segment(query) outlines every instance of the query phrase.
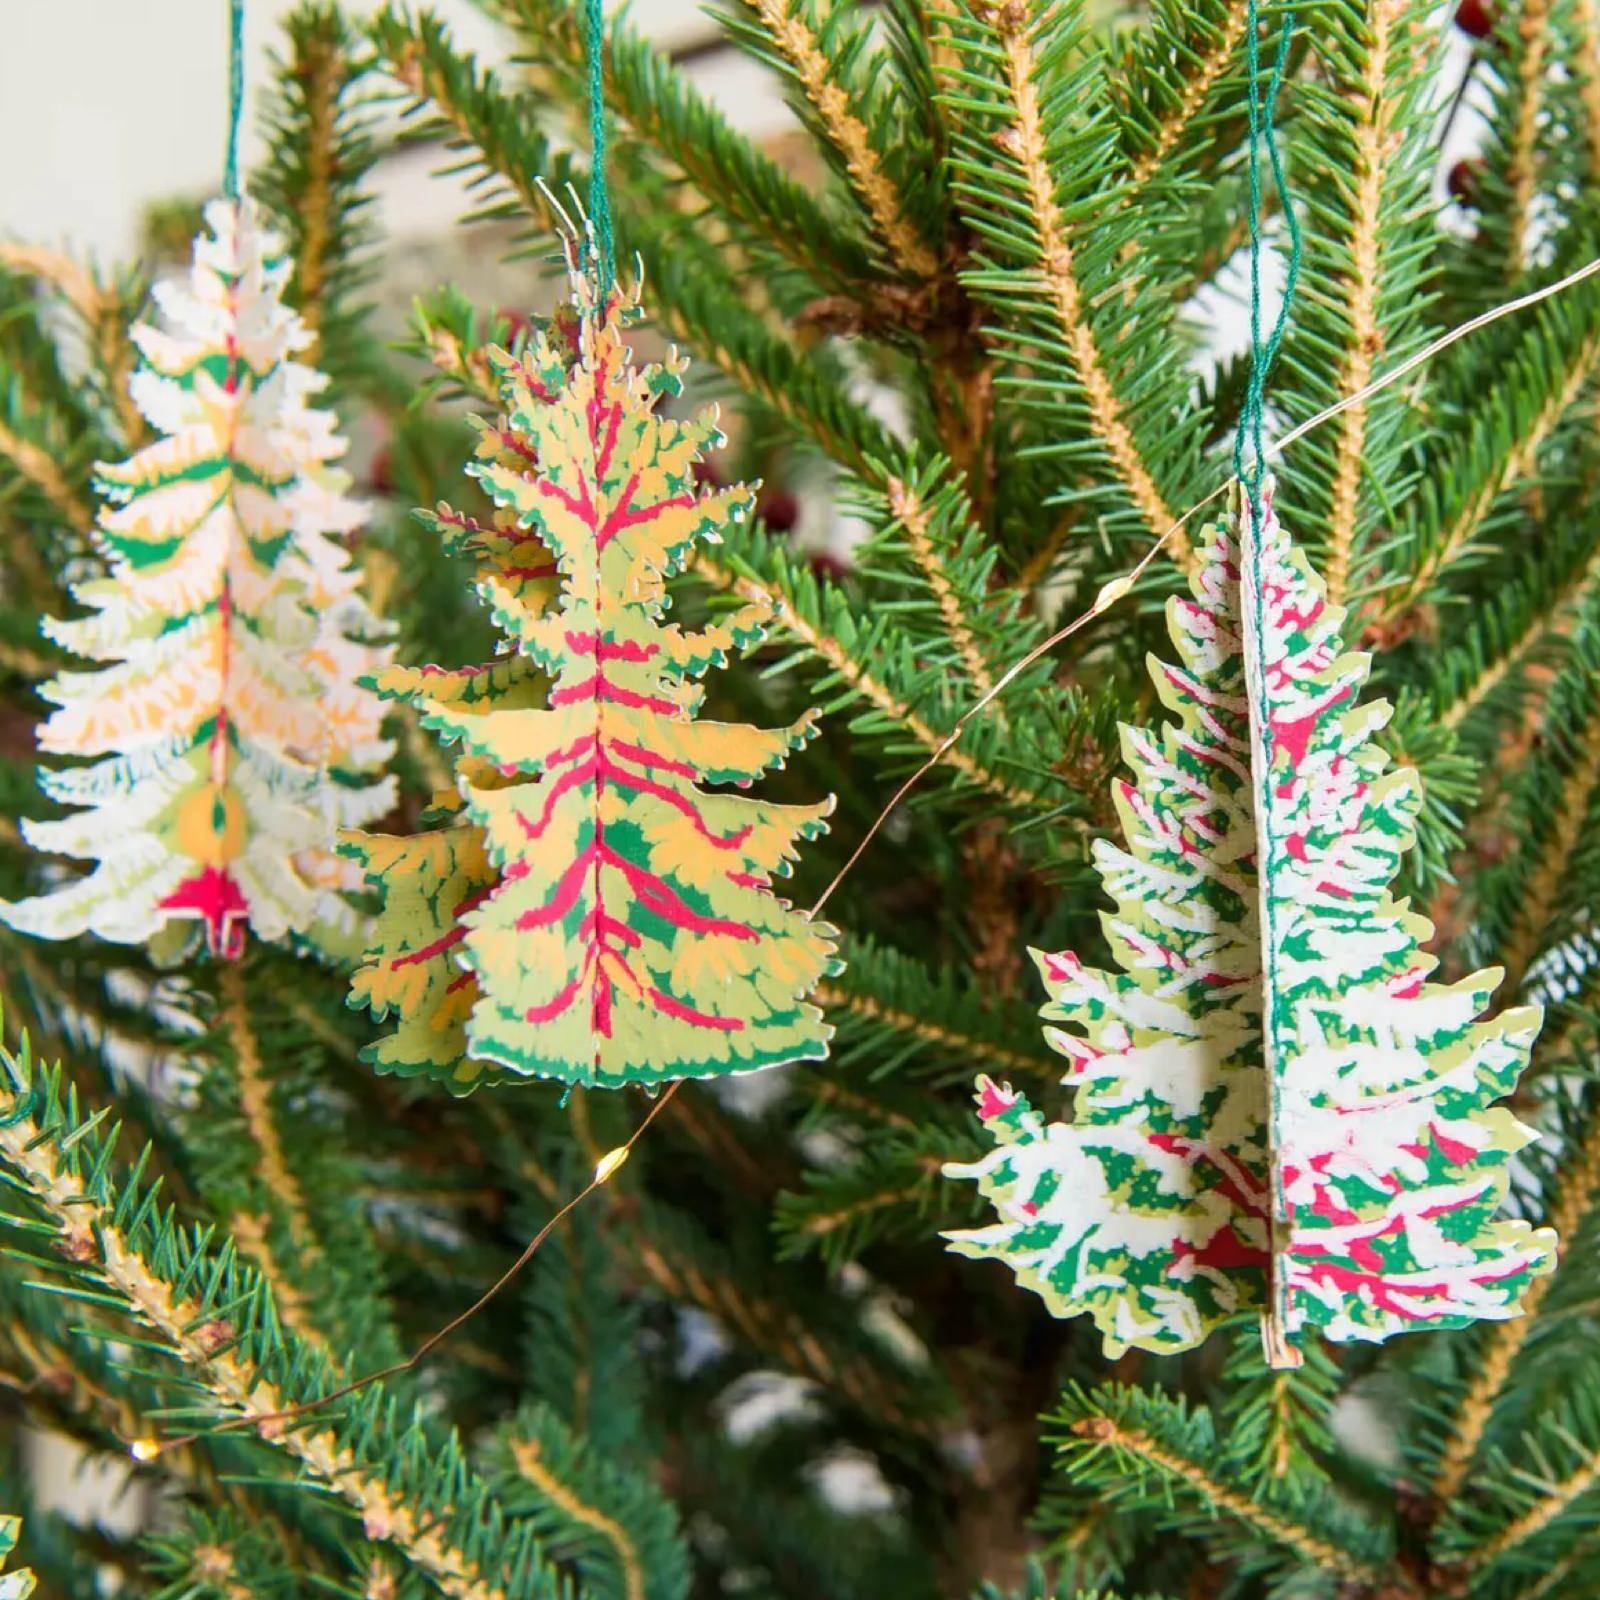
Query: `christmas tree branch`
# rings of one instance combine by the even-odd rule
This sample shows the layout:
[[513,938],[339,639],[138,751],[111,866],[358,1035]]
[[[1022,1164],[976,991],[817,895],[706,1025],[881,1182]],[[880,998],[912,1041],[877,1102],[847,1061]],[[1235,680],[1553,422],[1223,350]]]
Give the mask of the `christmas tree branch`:
[[[58,1296],[43,1294],[34,1286],[24,1289],[0,1325],[0,1359],[16,1365],[11,1373],[0,1369],[0,1401],[9,1388],[21,1412],[44,1432],[65,1434],[92,1454],[122,1466],[144,1431],[143,1419],[162,1403],[160,1391],[127,1359],[126,1327],[95,1319],[69,1327],[69,1318],[82,1315]],[[311,1545],[323,1561],[352,1549],[371,1553],[365,1540],[352,1541],[341,1520],[325,1513],[320,1505],[304,1500],[286,1503],[280,1486],[240,1473],[255,1449],[248,1441],[219,1438],[163,1450],[155,1466],[168,1486],[193,1504],[203,1501],[228,1507],[222,1516],[246,1520],[280,1558],[292,1551],[296,1568],[312,1560]],[[296,1513],[293,1527],[285,1518]]]
[[1538,1489],[1523,1512],[1506,1523],[1485,1541],[1470,1547],[1450,1564],[1456,1573],[1470,1579],[1492,1567],[1560,1522],[1600,1481],[1600,1453],[1591,1453],[1564,1478],[1555,1479],[1541,1473],[1538,1480]]
[[[824,1209],[807,1208],[803,1215],[781,1222],[783,1231],[810,1242],[821,1242],[825,1250],[829,1235],[852,1229],[864,1219],[876,1213],[904,1205],[923,1205],[935,1193],[937,1180],[946,1161],[956,1157],[953,1152],[946,1156],[928,1155],[917,1158],[917,1176],[909,1182],[859,1195],[839,1205]],[[859,1248],[852,1248],[850,1254],[859,1254]]]
[[1140,132],[1140,148],[1130,164],[1129,175],[1134,190],[1146,186],[1190,134],[1221,78],[1238,53],[1245,34],[1249,9],[1248,0],[1227,0],[1220,17],[1206,18],[1201,36],[1185,44],[1178,58],[1183,68],[1175,96],[1168,90],[1168,102]]
[[[19,1409],[43,1429],[65,1433],[87,1449],[112,1453],[122,1459],[141,1431],[143,1408],[135,1403],[121,1374],[99,1370],[91,1363],[101,1353],[89,1346],[87,1329],[75,1337],[63,1328],[43,1328],[28,1316],[29,1307],[8,1305],[5,1322],[0,1327],[0,1351],[5,1365],[0,1370],[0,1391],[8,1391]],[[165,1468],[179,1481],[191,1486],[199,1483],[194,1451],[175,1451]]]
[[1575,37],[1576,71],[1583,114],[1583,129],[1587,153],[1587,168],[1590,181],[1600,181],[1600,0],[1575,0],[1572,21]]
[[[205,1597],[209,1600],[253,1600],[261,1592],[259,1587],[283,1577],[283,1564],[280,1559],[265,1560],[252,1571],[253,1563],[240,1552],[233,1541],[215,1537],[187,1548],[170,1538],[157,1540],[152,1553],[159,1575],[171,1577],[183,1585],[185,1594]],[[240,1574],[247,1573],[253,1581],[248,1583]]]
[[[749,139],[738,133],[673,63],[617,18],[608,23],[605,50],[607,104],[642,141],[682,172],[706,204],[732,224],[749,230],[760,244],[841,292],[859,294],[870,265],[866,254],[831,218],[824,205]],[[497,9],[517,28],[520,39],[538,60],[560,63],[562,87],[576,98],[585,95],[586,44],[577,9],[563,0],[500,0]]]
[[886,1081],[891,1064],[897,1077],[910,1067],[920,1075],[950,1071],[966,1082],[978,1065],[1001,1072],[1014,1072],[1026,1080],[1056,1082],[1062,1077],[1062,1060],[1045,1045],[1034,1022],[1034,1008],[986,993],[968,974],[934,968],[904,953],[861,938],[848,943],[844,970],[819,988],[816,999],[832,1014],[838,1028],[833,1057],[841,1068],[863,1068],[873,1082]]
[[[1399,97],[1390,92],[1391,55],[1415,54],[1402,31],[1410,0],[1376,0],[1363,21],[1369,37],[1353,97],[1355,105],[1351,134],[1355,164],[1345,245],[1351,261],[1341,322],[1348,335],[1340,360],[1332,398],[1335,403],[1362,393],[1372,381],[1376,359],[1386,344],[1379,318],[1379,285],[1385,241],[1384,216],[1387,163],[1401,143],[1393,123],[1403,108]],[[1358,502],[1367,442],[1367,401],[1357,401],[1342,413],[1337,422],[1326,544],[1322,568],[1331,604],[1345,603],[1358,524]]]
[[0,240],[0,268],[50,283],[75,311],[89,335],[91,349],[105,381],[107,393],[115,412],[122,441],[130,451],[146,442],[147,426],[132,399],[129,387],[137,356],[130,336],[130,317],[143,291],[114,288],[66,253]]
[[[743,0],[758,20],[777,57],[800,90],[818,126],[843,161],[852,193],[868,215],[895,274],[922,280],[935,278],[939,261],[903,208],[896,184],[889,175],[850,85],[844,83],[841,62],[846,57],[836,41],[824,45],[829,19],[825,9],[820,23],[816,14],[829,0]],[[872,70],[881,70],[882,62],[875,62]]]
[[1423,599],[1476,535],[1502,495],[1535,471],[1540,449],[1580,397],[1600,357],[1600,332],[1577,333],[1550,319],[1536,326],[1500,366],[1500,385],[1525,401],[1515,408],[1513,425],[1506,429],[1502,418],[1471,418],[1459,444],[1432,469],[1446,513],[1438,533],[1417,547],[1410,573],[1372,602],[1372,618],[1380,627],[1393,625]]
[[587,1502],[552,1470],[535,1440],[513,1437],[508,1446],[517,1471],[542,1496],[569,1520],[598,1534],[613,1550],[622,1575],[622,1590],[625,1600],[645,1600],[646,1591],[643,1565],[636,1546],[625,1526],[595,1506]]
[[926,1015],[913,1013],[884,1003],[870,993],[836,984],[823,984],[817,991],[816,1000],[831,1012],[844,1013],[877,1029],[887,1029],[922,1045],[949,1052],[969,1073],[974,1063],[982,1063],[1032,1079],[1059,1076],[1059,1060],[1042,1052],[1036,1055],[1014,1048],[969,1036]]
[[[60,469],[54,458],[45,448],[15,430],[0,416],[0,457],[8,460],[19,475],[37,489],[74,532],[84,536],[94,527],[94,511],[90,503]],[[25,407],[30,403],[24,399],[20,401]]]
[[[195,1105],[186,1112],[187,1131],[205,1136],[197,1167],[207,1200],[273,1287],[278,1312],[288,1327],[338,1362],[349,1349],[363,1348],[369,1363],[382,1364],[399,1356],[366,1215],[351,1204],[354,1118],[326,1080],[328,1025],[306,993],[293,994],[291,975],[264,951],[247,960],[219,966],[208,1035],[199,1047],[205,1065],[197,1080]],[[337,1033],[330,1042],[336,1059],[348,1059],[353,1050]],[[270,1061],[261,1047],[267,1037],[273,1041]]]
[[872,1244],[891,1237],[914,1238],[954,1216],[967,1217],[960,1200],[941,1179],[946,1163],[971,1159],[978,1151],[968,1128],[952,1128],[947,1117],[934,1126],[907,1134],[896,1131],[865,1138],[846,1163],[807,1171],[804,1185],[780,1194],[774,1213],[774,1228],[784,1256],[795,1258],[817,1253],[833,1270],[860,1258]]
[[[1295,137],[1288,146],[1290,191],[1304,218],[1301,272],[1291,336],[1284,345],[1281,405],[1297,422],[1343,404],[1335,420],[1284,457],[1281,472],[1296,504],[1317,530],[1330,600],[1341,605],[1380,571],[1393,509],[1386,499],[1408,471],[1418,426],[1412,395],[1397,387],[1360,399],[1383,366],[1392,370],[1425,342],[1436,243],[1431,183],[1435,152],[1424,104],[1438,31],[1426,0],[1380,0],[1371,7],[1337,9],[1315,29],[1304,30],[1309,69],[1295,88]],[[1335,186],[1320,181],[1329,170],[1347,175]]]
[[1552,597],[1546,609],[1530,611],[1521,629],[1499,641],[1497,648],[1487,655],[1469,681],[1437,702],[1440,725],[1453,731],[1467,721],[1526,659],[1536,644],[1549,636],[1573,604],[1600,584],[1600,550]]
[[368,275],[364,185],[376,158],[368,110],[362,99],[371,58],[357,58],[359,37],[334,4],[313,0],[292,13],[286,24],[288,52],[278,66],[266,115],[271,155],[255,186],[280,219],[296,269],[287,295],[316,341],[303,359],[341,374],[354,352],[340,348],[361,317],[349,308],[350,297]]
[[[1073,230],[1057,194],[1055,178],[1049,162],[1046,129],[1038,81],[1042,70],[1035,47],[1034,31],[1045,24],[1022,6],[997,8],[988,13],[1004,65],[1008,115],[996,141],[1015,164],[1022,180],[1021,193],[1037,231],[1033,273],[1051,313],[1056,335],[1068,355],[1086,401],[1089,420],[1111,466],[1153,539],[1167,535],[1176,518],[1140,451],[1098,347],[1077,270]],[[1181,531],[1167,539],[1167,551],[1184,571],[1192,565],[1192,549]]]
[[[218,977],[220,1027],[231,1048],[229,1052],[245,1127],[258,1155],[257,1167],[264,1187],[283,1209],[298,1265],[315,1268],[322,1260],[322,1250],[314,1235],[303,1193],[286,1155],[247,1002],[243,975],[238,962],[223,964]],[[304,1296],[290,1283],[273,1276],[266,1236],[266,1218],[244,1214],[231,1219],[236,1232],[243,1223],[252,1250],[274,1288],[280,1311],[294,1331],[325,1346],[325,1338],[309,1322]]]
[[1509,1594],[1509,1600],[1544,1600],[1558,1592],[1579,1567],[1593,1560],[1600,1552],[1600,1537],[1590,1536],[1582,1541],[1564,1557],[1540,1571],[1526,1585]]
[[1074,1432],[1092,1449],[1105,1448],[1123,1454],[1131,1463],[1151,1468],[1177,1489],[1242,1522],[1276,1544],[1281,1545],[1311,1565],[1341,1580],[1374,1586],[1383,1580],[1381,1569],[1356,1560],[1343,1549],[1282,1514],[1275,1513],[1246,1494],[1217,1479],[1207,1463],[1185,1457],[1142,1430],[1124,1428],[1107,1416],[1085,1418],[1074,1425]]
[[1124,1505],[1175,1505],[1182,1509],[1185,1531],[1210,1532],[1217,1514],[1233,1520],[1286,1555],[1340,1582],[1378,1589],[1389,1583],[1394,1600],[1421,1600],[1414,1582],[1377,1551],[1378,1534],[1353,1520],[1326,1494],[1303,1488],[1292,1494],[1266,1485],[1252,1490],[1232,1480],[1222,1462],[1209,1414],[1188,1411],[1164,1394],[1108,1386],[1092,1391],[1069,1389],[1053,1418],[1066,1467],[1075,1481],[1091,1484]]
[[1533,962],[1549,942],[1551,914],[1568,881],[1569,870],[1586,832],[1593,803],[1600,790],[1600,721],[1580,730],[1571,763],[1553,799],[1553,810],[1546,810],[1540,838],[1526,840],[1517,858],[1522,878],[1512,922],[1499,948],[1499,958],[1505,969],[1504,993],[1518,995]]
[[[332,180],[335,168],[334,131],[337,95],[346,63],[336,49],[323,48],[319,45],[303,55],[293,71],[303,94],[305,127],[304,182],[300,203],[294,210],[300,224],[297,248],[292,247],[295,261],[295,304],[314,339],[320,336],[329,271],[332,236]],[[304,359],[315,364],[317,345],[312,343]]]
[[673,269],[667,249],[640,242],[648,280],[659,296],[650,314],[656,324],[727,375],[746,394],[812,439],[830,458],[848,470],[872,479],[879,472],[874,464],[896,454],[895,445],[873,417],[826,380],[820,370],[783,340],[775,339],[759,318],[726,300],[714,305],[704,286]]
[[68,1292],[122,1305],[148,1332],[153,1343],[185,1367],[211,1413],[255,1422],[257,1435],[292,1460],[308,1479],[332,1491],[361,1514],[368,1537],[385,1541],[454,1600],[555,1600],[555,1582],[533,1540],[513,1535],[487,1494],[467,1470],[454,1441],[440,1449],[397,1421],[393,1402],[373,1390],[335,1419],[289,1427],[271,1418],[325,1390],[329,1373],[314,1351],[279,1331],[264,1281],[229,1255],[183,1235],[171,1215],[137,1179],[114,1179],[112,1141],[76,1116],[73,1099],[61,1100],[58,1074],[37,1069],[25,1053],[0,1055],[0,1162],[60,1238],[66,1259],[101,1288],[67,1284]]
[[1517,85],[1515,118],[1508,149],[1509,208],[1506,221],[1507,239],[1506,278],[1514,282],[1524,271],[1528,232],[1533,213],[1538,181],[1537,145],[1551,31],[1550,0],[1524,0],[1517,13],[1516,24],[1520,47],[1516,64]]
[[[945,740],[917,711],[865,667],[854,652],[812,618],[810,606],[800,607],[798,597],[746,572],[738,572],[700,552],[696,555],[694,571],[714,587],[736,594],[740,599],[766,604],[772,608],[773,625],[797,640],[858,698],[932,754]],[[1038,793],[986,767],[958,743],[943,756],[943,763],[979,788],[1019,809],[1047,810],[1051,803]]]
[[528,1521],[579,1573],[586,1597],[596,1600],[684,1600],[689,1585],[687,1556],[671,1504],[647,1476],[624,1465],[618,1451],[606,1452],[571,1428],[548,1403],[528,1404],[496,1437],[490,1453],[496,1468],[495,1482],[513,1515]]
[[989,664],[978,645],[962,597],[955,586],[935,544],[936,515],[916,486],[891,477],[887,485],[888,500],[895,521],[904,531],[912,556],[936,599],[946,633],[971,684],[981,697],[992,689],[994,680]]
[[1341,1373],[1324,1346],[1308,1343],[1300,1368],[1272,1369],[1263,1358],[1258,1319],[1245,1314],[1235,1326],[1225,1371],[1228,1380],[1218,1409],[1219,1432],[1225,1440],[1229,1463],[1243,1467],[1243,1486],[1279,1488],[1302,1482],[1326,1491],[1332,1478],[1321,1462],[1334,1443],[1329,1419],[1339,1396]]
[[521,114],[514,99],[500,91],[492,73],[480,70],[473,56],[452,49],[446,28],[430,13],[411,15],[387,9],[376,13],[368,24],[369,36],[391,75],[407,90],[418,107],[433,107],[441,129],[474,150],[484,170],[497,176],[541,235],[554,238],[561,230],[561,220],[539,180],[542,176],[552,193],[560,193],[579,177],[571,157],[555,152],[547,139]]

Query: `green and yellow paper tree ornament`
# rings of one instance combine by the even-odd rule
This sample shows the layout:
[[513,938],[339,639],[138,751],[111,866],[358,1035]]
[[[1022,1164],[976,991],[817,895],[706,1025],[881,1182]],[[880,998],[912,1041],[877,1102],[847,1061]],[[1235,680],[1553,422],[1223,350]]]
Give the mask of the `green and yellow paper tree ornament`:
[[[350,832],[340,846],[348,861],[381,891],[383,905],[372,948],[353,979],[351,1004],[369,1007],[377,1020],[394,1019],[395,1029],[366,1049],[363,1056],[381,1071],[437,1077],[462,1094],[494,1075],[493,1064],[467,1054],[467,1024],[481,992],[470,967],[461,960],[465,914],[483,901],[500,876],[488,856],[483,830],[472,821],[457,789],[434,795],[422,833],[406,836]],[[442,506],[418,519],[449,548],[474,561],[476,586],[515,592],[528,615],[539,615],[559,594],[557,564],[537,536],[517,528],[515,514],[496,507],[484,521]],[[491,661],[458,668],[389,666],[373,680],[387,699],[449,704],[465,715],[477,709],[542,706],[549,683],[533,661],[509,645]],[[481,467],[511,470],[530,464],[525,448],[504,416],[491,425],[478,418],[477,460]],[[529,781],[481,763],[463,764],[463,778],[482,784]]]
[[325,380],[293,357],[312,337],[282,298],[291,265],[247,198],[212,201],[187,279],[156,289],[165,324],[134,329],[141,364],[131,383],[134,400],[159,437],[125,462],[96,469],[103,509],[94,536],[106,572],[73,588],[88,615],[45,624],[50,638],[96,666],[62,673],[42,690],[57,707],[39,730],[44,752],[87,762],[46,771],[43,788],[75,814],[23,825],[36,848],[95,863],[91,871],[39,897],[0,908],[13,927],[51,939],[91,932],[114,942],[171,944],[197,923],[211,950],[237,956],[248,930],[270,941],[298,935],[331,944],[361,940],[343,895],[351,876],[333,852],[337,827],[368,822],[393,806],[393,781],[379,775],[390,749],[379,733],[382,702],[357,679],[387,662],[389,649],[339,541],[363,521],[336,461],[345,447],[330,416],[312,405]]
[[699,545],[752,513],[751,488],[700,488],[693,468],[721,439],[711,412],[680,421],[661,409],[682,391],[683,360],[636,366],[623,340],[636,299],[597,290],[595,274],[572,271],[573,302],[515,356],[492,350],[505,410],[470,469],[500,512],[489,528],[442,510],[434,525],[469,544],[481,563],[479,588],[508,644],[508,654],[471,672],[388,673],[385,692],[403,693],[462,756],[458,766],[463,823],[419,841],[350,840],[385,902],[375,945],[355,987],[355,1001],[398,1016],[399,1030],[371,1053],[379,1067],[432,1074],[462,1090],[493,1074],[610,1087],[741,1072],[825,1054],[829,1031],[807,995],[833,964],[834,930],[797,912],[771,889],[832,805],[780,805],[716,786],[749,787],[813,734],[813,715],[776,731],[700,719],[700,675],[761,638],[764,612],[752,606],[693,633],[666,622],[666,581]]
[[1115,791],[1126,846],[1098,842],[1095,862],[1114,907],[1102,920],[1119,971],[1091,969],[1071,954],[1034,954],[1049,993],[1047,1038],[1071,1063],[1064,1082],[1076,1092],[1073,1121],[1052,1124],[1011,1088],[980,1078],[977,1109],[996,1146],[978,1161],[946,1172],[976,1182],[1000,1214],[997,1223],[948,1236],[960,1254],[1002,1260],[1060,1316],[1092,1315],[1112,1356],[1130,1347],[1166,1354],[1191,1348],[1238,1310],[1259,1308],[1269,1360],[1296,1365],[1295,1342],[1314,1329],[1333,1340],[1364,1340],[1515,1315],[1527,1282],[1553,1265],[1554,1235],[1498,1216],[1508,1188],[1507,1160],[1534,1135],[1496,1102],[1513,1090],[1541,1021],[1537,1008],[1519,1007],[1480,1021],[1502,974],[1491,969],[1448,985],[1429,982],[1431,924],[1389,894],[1422,797],[1415,772],[1391,769],[1373,737],[1390,715],[1383,702],[1358,703],[1369,659],[1341,648],[1342,613],[1280,527],[1266,482],[1258,542],[1246,504],[1206,532],[1189,597],[1168,603],[1177,664],[1151,661],[1153,682],[1174,720],[1159,730],[1123,728],[1123,750],[1134,777]]

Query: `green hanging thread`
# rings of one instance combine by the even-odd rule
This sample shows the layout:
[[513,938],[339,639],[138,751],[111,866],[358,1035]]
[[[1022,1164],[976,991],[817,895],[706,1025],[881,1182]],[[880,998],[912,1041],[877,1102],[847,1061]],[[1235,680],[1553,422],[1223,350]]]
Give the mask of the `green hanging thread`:
[[[1266,381],[1286,329],[1301,264],[1302,242],[1300,227],[1288,195],[1286,177],[1275,133],[1277,101],[1285,75],[1294,24],[1292,12],[1286,12],[1265,97],[1261,93],[1261,71],[1258,0],[1249,0],[1246,40],[1249,87],[1249,194],[1251,367],[1234,450],[1234,474],[1246,487],[1252,509],[1259,514],[1259,491],[1264,472],[1264,398]],[[1263,138],[1290,239],[1290,251],[1283,296],[1271,333],[1263,342],[1261,324],[1261,183],[1259,153]]]
[[598,281],[602,300],[615,282],[613,222],[606,171],[606,118],[604,98],[604,19],[603,0],[586,0],[588,85],[591,146],[591,174],[589,190],[589,220]]
[[230,0],[228,131],[223,182],[223,195],[230,199],[239,199],[239,146],[244,94],[244,0]]

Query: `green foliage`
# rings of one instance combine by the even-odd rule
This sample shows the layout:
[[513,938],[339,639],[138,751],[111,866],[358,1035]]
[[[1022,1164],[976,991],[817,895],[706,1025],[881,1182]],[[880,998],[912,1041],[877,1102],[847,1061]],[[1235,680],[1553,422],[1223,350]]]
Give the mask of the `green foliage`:
[[288,299],[320,342],[315,360],[339,374],[362,370],[376,377],[383,368],[374,351],[365,348],[365,311],[359,294],[371,277],[375,233],[367,215],[367,182],[376,158],[371,63],[364,42],[335,4],[309,3],[290,13],[285,23],[285,42],[263,118],[269,154],[253,186],[281,224],[288,253],[296,264]]
[[536,1531],[557,1558],[574,1566],[586,1593],[598,1600],[625,1600],[643,1593],[647,1600],[681,1600],[689,1585],[686,1554],[670,1504],[642,1471],[620,1467],[577,1437],[549,1408],[534,1402],[499,1430],[490,1450],[495,1484],[508,1513]]
[[[1594,418],[1600,303],[1593,284],[1483,329],[1285,452],[1279,500],[1352,609],[1352,636],[1396,710],[1384,746],[1421,773],[1426,799],[1404,889],[1436,921],[1444,976],[1490,961],[1549,1015],[1518,1110],[1544,1137],[1518,1165],[1512,1209],[1565,1232],[1564,1256],[1523,1319],[1268,1371],[1251,1325],[1188,1357],[1105,1366],[1082,1332],[938,1246],[972,1198],[938,1169],[972,1154],[971,1078],[1010,1079],[1055,1118],[1072,1095],[1040,1034],[1026,946],[1105,954],[1090,849],[1112,835],[1120,724],[1153,720],[1146,669],[1184,544],[1022,674],[945,749],[965,712],[1223,479],[1249,367],[1211,331],[1243,277],[1246,19],[1242,0],[1154,0],[1133,9],[1035,0],[726,0],[717,36],[798,113],[791,141],[771,149],[737,129],[695,59],[672,59],[624,17],[609,19],[602,62],[620,263],[642,268],[650,339],[680,342],[724,404],[735,475],[802,493],[805,541],[758,516],[672,584],[686,626],[752,602],[768,612],[768,642],[708,687],[707,716],[774,726],[817,706],[823,731],[773,792],[839,795],[833,826],[793,887],[799,905],[823,892],[905,777],[944,752],[828,900],[850,960],[820,996],[835,1032],[831,1059],[675,1097],[626,1166],[427,1362],[285,1426],[223,1428],[268,1401],[304,1402],[395,1360],[477,1301],[647,1106],[514,1088],[454,1100],[362,1064],[369,1024],[343,1008],[347,974],[281,955],[179,973],[81,939],[43,950],[0,929],[0,988],[12,1050],[0,1107],[0,1434],[41,1427],[122,1468],[134,1438],[200,1433],[138,1470],[160,1509],[141,1537],[78,1527],[41,1511],[18,1453],[0,1446],[0,1511],[26,1514],[23,1555],[46,1595],[283,1596],[812,1600],[1307,1600],[1586,1600],[1600,1582],[1597,1045],[1600,1034],[1600,452]],[[499,647],[461,561],[410,514],[444,500],[481,517],[467,413],[493,413],[486,345],[516,348],[521,324],[446,284],[424,294],[400,346],[375,314],[384,257],[373,178],[398,149],[469,180],[468,249],[509,242],[520,312],[591,174],[585,15],[575,0],[484,0],[505,45],[474,58],[428,10],[310,0],[291,11],[259,83],[266,158],[249,183],[286,233],[346,429],[381,442],[388,477],[358,552],[408,663],[486,661]],[[1598,237],[1600,21],[1578,0],[1505,7],[1473,66],[1488,112],[1475,195],[1439,208],[1440,13],[1410,0],[1261,6],[1263,51],[1296,23],[1278,129],[1289,180],[1265,208],[1296,207],[1307,241],[1300,291],[1267,404],[1286,428],[1392,369],[1435,333],[1588,261]],[[40,893],[52,874],[6,819],[39,814],[32,732],[56,654],[36,625],[94,565],[90,465],[140,444],[128,332],[154,272],[193,232],[197,195],[151,208],[146,260],[93,271],[53,251],[0,243],[0,895]],[[402,832],[446,781],[431,745],[398,714]],[[824,502],[851,531],[843,563],[814,559]],[[73,1079],[33,1066],[23,1033]]]
[[1377,1587],[1393,1554],[1391,1536],[1339,1500],[1324,1477],[1288,1473],[1263,1476],[1250,1458],[1229,1459],[1210,1413],[1159,1391],[1106,1386],[1092,1391],[1070,1386],[1049,1421],[1067,1476],[1132,1514],[1155,1517],[1161,1525],[1207,1546],[1218,1558],[1237,1561],[1242,1571],[1281,1586],[1293,1575],[1297,1593],[1337,1595],[1348,1583]]
[[[1365,387],[1382,367],[1414,353],[1431,333],[1429,267],[1436,243],[1431,193],[1434,136],[1426,99],[1441,45],[1433,6],[1419,0],[1399,5],[1336,4],[1309,29],[1288,178],[1302,215],[1301,312],[1284,347],[1281,400],[1286,418],[1298,422]],[[1281,474],[1288,503],[1323,533],[1320,565],[1336,603],[1362,591],[1383,568],[1374,559],[1376,538],[1417,485],[1416,441],[1423,428],[1412,397],[1400,386],[1353,407],[1286,457]],[[1316,176],[1333,170],[1349,176],[1339,184],[1321,183]]]

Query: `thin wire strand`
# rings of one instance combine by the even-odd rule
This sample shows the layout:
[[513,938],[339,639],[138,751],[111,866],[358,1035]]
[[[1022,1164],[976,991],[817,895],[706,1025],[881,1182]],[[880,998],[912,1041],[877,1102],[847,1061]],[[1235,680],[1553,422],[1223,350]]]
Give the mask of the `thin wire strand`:
[[[406,1358],[341,1385],[318,1399],[267,1413],[232,1418],[202,1432],[156,1442],[159,1452],[187,1447],[205,1438],[249,1427],[257,1428],[290,1422],[318,1411],[371,1385],[412,1369],[499,1295],[522,1272],[542,1246],[571,1213],[610,1178],[687,1080],[674,1080],[658,1098],[624,1145],[610,1153],[584,1187],[574,1193],[542,1226],[519,1255],[478,1299],[422,1342]],[[149,1441],[139,1441],[146,1449],[137,1453],[149,1460]]]
[[223,182],[223,195],[229,199],[238,199],[240,194],[239,175],[239,148],[244,96],[244,0],[230,0],[229,49],[229,79],[228,125]]
[[[662,1092],[620,1150],[611,1152],[585,1186],[573,1194],[533,1236],[518,1257],[476,1302],[429,1337],[404,1360],[344,1384],[321,1398],[265,1415],[233,1417],[205,1431],[169,1440],[140,1439],[134,1446],[137,1459],[148,1463],[167,1450],[185,1447],[216,1434],[302,1418],[379,1381],[412,1369],[503,1291],[520,1274],[566,1218],[606,1182],[688,1080],[675,1080]],[[1219,500],[1240,477],[1230,477],[1177,518],[1151,545],[1128,572],[1104,585],[1093,604],[1028,651],[961,715],[933,753],[897,789],[807,914],[816,917],[900,804],[958,741],[966,728],[1026,670],[1127,595],[1158,554],[1196,515]],[[1600,256],[1562,278],[1497,306],[1450,330],[1360,390],[1323,409],[1265,448],[1266,457],[1274,456],[1342,412],[1382,392],[1460,340],[1502,318],[1536,306],[1600,274]]]

